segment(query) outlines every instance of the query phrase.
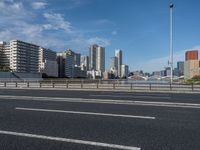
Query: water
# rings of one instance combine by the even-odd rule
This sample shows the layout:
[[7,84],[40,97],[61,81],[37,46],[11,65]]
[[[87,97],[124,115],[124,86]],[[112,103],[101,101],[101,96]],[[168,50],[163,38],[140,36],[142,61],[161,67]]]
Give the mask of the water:
[[166,81],[154,80],[137,80],[139,81],[135,80],[126,80],[122,81],[118,81],[125,84],[132,84],[130,83],[137,84],[168,84],[169,82],[170,81]]

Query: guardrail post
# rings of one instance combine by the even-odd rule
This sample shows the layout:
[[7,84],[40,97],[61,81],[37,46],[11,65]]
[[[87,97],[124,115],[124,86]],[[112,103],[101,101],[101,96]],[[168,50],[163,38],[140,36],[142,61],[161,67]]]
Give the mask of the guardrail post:
[[113,89],[115,89],[115,83],[113,83]]
[[133,90],[133,83],[131,83],[131,90]]
[[97,90],[99,87],[99,83],[97,81],[96,85],[97,83]]
[[15,87],[19,86],[18,85],[17,81],[16,83],[15,81]]
[[170,82],[170,91],[172,91],[172,84]]
[[194,83],[192,83],[192,91],[194,91]]
[[81,79],[81,88],[83,88],[83,81]]
[[66,88],[70,87],[68,85],[68,81],[66,81]]
[[7,85],[6,81],[5,83],[4,81],[4,87],[8,86]]
[[27,82],[27,87],[29,87],[29,82]]
[[55,83],[53,81],[52,86],[54,89],[55,87]]
[[42,87],[42,83],[40,81],[40,89]]
[[149,89],[152,90],[152,86],[150,82],[149,87]]

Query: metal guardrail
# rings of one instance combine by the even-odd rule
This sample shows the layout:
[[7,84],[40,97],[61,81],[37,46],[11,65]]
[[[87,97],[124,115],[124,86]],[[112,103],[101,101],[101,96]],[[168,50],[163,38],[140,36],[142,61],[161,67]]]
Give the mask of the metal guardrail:
[[51,81],[39,82],[33,81],[19,82],[21,81],[15,82],[9,82],[1,81],[0,83],[0,87],[3,88],[55,88],[78,89],[99,89],[118,90],[140,90],[159,91],[199,91],[200,93],[200,85],[188,84],[170,84],[164,83],[166,84],[148,83],[126,83],[115,81],[106,81],[98,80],[98,83],[96,80],[95,82],[93,81],[87,82],[90,80],[82,80],[78,81],[66,80],[61,82],[62,81],[57,82],[55,81]]

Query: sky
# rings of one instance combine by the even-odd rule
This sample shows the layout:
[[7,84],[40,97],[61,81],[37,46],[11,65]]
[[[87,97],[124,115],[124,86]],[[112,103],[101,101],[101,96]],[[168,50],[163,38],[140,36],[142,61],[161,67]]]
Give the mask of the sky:
[[[130,71],[137,70],[144,70],[145,72],[149,72],[161,70],[168,65],[169,53],[169,8],[170,0],[86,0],[0,0],[0,41],[9,41],[15,39],[17,39],[33,43],[59,52],[69,48],[84,55],[88,55],[88,48],[90,45],[95,43],[106,48],[106,68],[109,69],[111,61],[110,58],[114,56],[115,49],[121,49],[123,52],[123,64],[129,65]],[[200,12],[199,8],[200,4],[200,0],[173,0],[174,6],[173,18],[174,58],[174,62],[184,60],[184,54],[186,50],[195,49],[200,49],[200,20],[199,16]]]

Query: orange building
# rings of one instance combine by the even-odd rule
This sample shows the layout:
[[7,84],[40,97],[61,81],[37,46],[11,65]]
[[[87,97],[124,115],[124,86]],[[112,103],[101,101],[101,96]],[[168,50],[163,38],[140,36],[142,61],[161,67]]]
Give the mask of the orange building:
[[198,60],[198,50],[193,50],[191,51],[187,51],[185,56],[186,56],[185,60],[187,61],[188,60]]

